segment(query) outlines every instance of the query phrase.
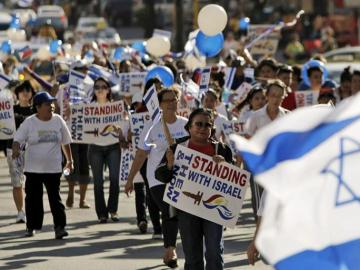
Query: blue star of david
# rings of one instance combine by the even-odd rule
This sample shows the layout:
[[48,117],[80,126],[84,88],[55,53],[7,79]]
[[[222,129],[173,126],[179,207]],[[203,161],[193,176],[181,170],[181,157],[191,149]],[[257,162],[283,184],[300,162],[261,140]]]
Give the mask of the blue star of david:
[[[356,202],[356,201],[360,203],[360,195],[356,194],[356,192],[352,190],[349,184],[351,180],[347,179],[344,179],[343,175],[344,169],[344,158],[347,156],[353,155],[360,152],[360,143],[352,138],[348,138],[342,137],[344,138],[340,138],[340,151],[339,155],[331,159],[325,168],[320,172],[324,174],[329,173],[336,177],[338,184],[336,192],[336,201],[335,206],[339,206],[344,205],[350,203]],[[344,189],[353,197],[349,199],[343,200],[339,199],[341,189]],[[344,146],[345,142],[351,142],[354,147],[349,151],[345,151]],[[338,172],[329,167],[335,162],[339,162],[339,167]],[[357,175],[353,177],[358,177]]]

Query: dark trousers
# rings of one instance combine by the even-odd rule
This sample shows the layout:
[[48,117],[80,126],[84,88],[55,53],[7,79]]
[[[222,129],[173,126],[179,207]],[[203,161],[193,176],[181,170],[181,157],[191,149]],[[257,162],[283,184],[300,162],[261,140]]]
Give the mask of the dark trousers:
[[70,175],[66,177],[66,180],[69,181],[73,182],[78,181],[80,185],[81,184],[89,184],[90,180],[89,173],[89,165],[88,158],[86,158],[88,153],[88,145],[86,144],[77,144],[73,143],[69,146],[71,146],[71,150],[74,163],[74,170]]
[[61,173],[33,173],[25,172],[26,177],[25,188],[25,207],[27,222],[27,228],[30,229],[41,230],[43,223],[44,212],[43,203],[43,183],[45,186],[47,191],[51,212],[53,216],[54,228],[64,228],[66,224],[66,219],[65,208],[61,201],[60,192],[60,181]]
[[170,217],[169,204],[163,201],[163,198],[165,190],[166,185],[162,184],[163,185],[158,185],[151,188],[150,187],[150,192],[154,200],[161,212],[162,227],[164,242],[164,247],[167,248],[171,246],[174,247],[176,246],[176,240],[178,232],[178,224],[177,217]]
[[205,242],[205,248],[206,270],[220,270],[224,269],[223,252],[224,254],[223,230],[223,226],[182,211],[177,210],[180,232],[185,259],[185,270],[204,270],[204,254],[203,247]]
[[160,211],[152,197],[150,191],[148,183],[146,176],[146,172],[147,160],[140,169],[140,173],[143,177],[144,183],[134,183],[135,197],[136,211],[137,217],[137,221],[138,225],[142,220],[147,222],[146,213],[146,207],[148,207],[149,214],[154,228],[154,233],[161,234],[162,230],[160,220]]
[[[94,184],[95,206],[98,218],[108,218],[108,213],[116,213],[118,209],[119,189],[119,179],[120,157],[120,150],[118,144],[109,145],[109,146],[89,145],[88,157],[92,172],[93,176]],[[110,185],[109,190],[109,196],[107,205],[105,201],[104,188],[104,177],[103,173],[105,164],[108,166],[109,170]]]

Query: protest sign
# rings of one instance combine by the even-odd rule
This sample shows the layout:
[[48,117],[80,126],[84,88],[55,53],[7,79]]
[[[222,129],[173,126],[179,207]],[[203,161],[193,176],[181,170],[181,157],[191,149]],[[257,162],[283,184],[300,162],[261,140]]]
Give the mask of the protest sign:
[[179,144],[174,155],[175,159],[172,181],[166,187],[163,200],[176,208],[194,215],[228,227],[235,227],[245,195],[246,190],[249,185],[250,173],[226,162],[215,163],[210,156],[201,153],[187,148]]
[[122,95],[130,96],[135,94],[136,93],[143,91],[144,81],[147,73],[145,72],[133,72],[129,73],[122,73],[118,74],[117,84],[119,85],[119,94]]
[[310,106],[317,104],[318,104],[319,91],[313,91],[309,90],[307,91],[295,91],[295,96],[296,106],[297,108],[301,107]]
[[116,101],[118,102],[107,103],[101,105],[97,103],[72,105],[71,110],[69,126],[72,138],[74,143],[79,143],[109,145],[119,142],[119,128],[123,127],[125,123],[125,114],[123,101]]
[[202,68],[201,71],[200,83],[199,84],[200,94],[206,92],[208,89],[210,80],[211,72],[211,67],[204,67],[206,68]]
[[[257,59],[261,57],[267,56],[271,56],[275,55],[280,38],[280,33],[278,32],[271,32],[271,33],[258,40],[251,46],[250,51],[251,55],[254,55]],[[247,38],[245,43],[251,43],[251,41],[255,40],[257,37],[270,28],[274,26],[270,25],[253,25],[252,23],[249,27]]]
[[134,151],[132,147],[128,148],[130,149],[122,149],[121,154],[120,162],[119,177],[119,181],[120,185],[125,185],[125,184],[127,181],[129,174],[131,166],[135,156]]
[[150,121],[150,117],[149,113],[145,112],[146,113],[135,113],[130,115],[130,127],[132,135],[132,145],[136,150],[138,147],[139,142],[140,138],[140,135],[142,132],[147,122]]
[[1,140],[5,140],[13,138],[15,131],[16,127],[15,126],[15,121],[13,107],[13,100],[11,99],[4,98],[0,98],[0,138]]

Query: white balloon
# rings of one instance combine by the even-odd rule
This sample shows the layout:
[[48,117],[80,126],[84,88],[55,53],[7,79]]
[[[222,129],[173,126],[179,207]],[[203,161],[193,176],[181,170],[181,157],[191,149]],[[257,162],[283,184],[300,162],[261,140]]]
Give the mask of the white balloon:
[[169,39],[165,37],[161,36],[153,36],[147,41],[146,46],[146,50],[152,55],[156,57],[160,57],[165,55],[170,52],[170,47],[171,47]]
[[201,9],[198,15],[198,24],[200,29],[205,35],[209,36],[213,36],[223,31],[226,26],[228,18],[227,14],[224,8],[221,6],[214,4],[211,4],[207,5]]
[[206,66],[206,58],[202,56],[199,58],[193,55],[189,55],[184,59],[185,63],[185,64],[188,69],[193,71],[194,70],[197,68],[201,68]]

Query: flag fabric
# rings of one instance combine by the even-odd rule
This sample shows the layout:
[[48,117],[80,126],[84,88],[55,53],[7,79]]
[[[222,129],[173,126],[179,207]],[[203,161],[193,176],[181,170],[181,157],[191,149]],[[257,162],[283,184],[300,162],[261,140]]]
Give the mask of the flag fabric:
[[202,95],[202,93],[205,93],[208,89],[210,80],[211,68],[212,67],[206,67],[201,69],[201,74],[199,86],[200,91],[200,95]]
[[1,74],[0,72],[0,88],[1,90],[7,87],[7,86],[11,80],[11,78],[4,74]]
[[31,48],[28,45],[22,48],[17,51],[20,59],[20,61],[24,61],[30,59],[31,55],[32,57],[32,53],[33,53]]
[[153,122],[154,123],[155,123],[160,120],[161,115],[159,103],[155,86],[154,84],[146,93],[143,98],[143,102],[144,101]]
[[234,67],[226,67],[225,70],[225,88],[229,89],[230,91],[236,72],[236,68]]
[[89,66],[88,71],[88,75],[94,80],[95,80],[99,77],[103,77],[103,78],[107,79],[111,86],[112,87],[116,86],[117,84],[118,79],[116,73],[98,65],[92,64],[94,65]]
[[198,85],[193,81],[190,78],[186,83],[183,78],[183,74],[180,74],[180,82],[182,91],[184,96],[187,101],[194,99],[196,99],[200,101],[199,94],[199,85]]
[[316,106],[299,109],[288,115],[273,122],[259,131],[249,142],[234,134],[230,135],[231,142],[241,154],[253,174],[257,182],[263,186],[267,195],[259,232],[256,239],[256,245],[261,254],[278,270],[298,270],[302,269],[313,270],[325,269],[330,270],[354,270],[360,267],[360,121],[360,94],[341,102],[335,110],[328,106]]

